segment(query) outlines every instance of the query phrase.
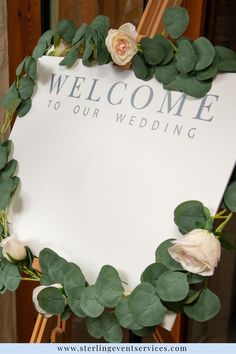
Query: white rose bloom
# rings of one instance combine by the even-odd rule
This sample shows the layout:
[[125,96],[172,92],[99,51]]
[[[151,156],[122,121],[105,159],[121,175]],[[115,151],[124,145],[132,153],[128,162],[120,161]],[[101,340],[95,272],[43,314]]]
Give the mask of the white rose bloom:
[[32,299],[34,303],[34,305],[37,311],[45,317],[48,318],[52,317],[53,315],[48,313],[45,311],[39,306],[38,295],[42,290],[49,287],[62,288],[64,287],[60,284],[56,283],[48,286],[43,286],[43,285],[36,287],[33,291],[32,295]]
[[26,250],[24,244],[17,239],[15,235],[12,235],[2,240],[1,244],[2,248],[2,252],[3,256],[11,262],[13,258],[16,261],[20,261],[26,258]]
[[138,50],[136,40],[137,33],[134,25],[130,23],[127,23],[121,26],[120,26],[118,30],[110,29],[106,38],[105,42],[108,50],[111,55],[113,62],[118,65],[121,66],[125,65],[131,61],[132,57],[136,54]]
[[175,260],[181,264],[184,269],[192,273],[198,274],[204,276],[209,276],[213,275],[215,267],[220,259],[221,251],[221,246],[219,241],[213,234],[206,230],[200,229],[195,229],[190,232],[180,239],[171,242],[175,244],[169,248],[168,251],[171,257]]

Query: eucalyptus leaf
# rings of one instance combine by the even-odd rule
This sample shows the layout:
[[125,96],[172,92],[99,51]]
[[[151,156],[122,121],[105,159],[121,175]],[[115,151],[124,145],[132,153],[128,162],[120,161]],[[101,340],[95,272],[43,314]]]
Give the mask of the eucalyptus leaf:
[[51,45],[52,41],[53,38],[55,33],[54,30],[47,30],[47,31],[43,33],[39,39],[39,43],[45,43],[48,48]]
[[174,221],[182,234],[185,234],[193,230],[193,229],[200,228],[204,229],[205,224],[207,219],[205,214],[204,207],[204,206],[200,201],[192,200],[193,201],[188,201],[184,202],[177,206],[174,212]]
[[67,42],[70,43],[72,42],[74,35],[75,37],[76,29],[77,29],[73,21],[66,19],[64,19],[59,22],[57,26],[56,31],[60,36],[63,39]]
[[69,266],[67,271],[64,277],[63,282],[65,293],[68,295],[71,289],[78,286],[81,287],[85,287],[86,281],[84,276],[80,268],[76,265],[72,263],[69,263]]
[[67,321],[69,318],[72,312],[71,311],[69,307],[70,306],[66,306],[63,312],[61,313],[60,318],[62,321]]
[[81,298],[82,294],[85,289],[85,287],[81,286],[74,286],[74,287],[70,289],[67,293],[68,298],[67,299],[67,303],[74,314],[80,318],[85,318],[86,316],[86,315],[81,308]]
[[59,64],[60,66],[64,66],[64,65],[68,67],[70,67],[75,63],[78,58],[79,50],[79,46],[75,47],[72,47],[70,51],[68,53]]
[[225,60],[231,59],[236,60],[236,52],[226,47],[222,46],[215,46],[215,50],[218,58],[222,60],[227,59]]
[[156,65],[160,63],[163,60],[164,56],[164,51],[161,44],[158,40],[157,37],[152,38],[144,37],[146,38],[142,38],[140,42],[141,46],[141,47],[145,61],[150,65]]
[[212,84],[212,80],[201,81],[199,80],[194,76],[190,76],[186,74],[181,74],[177,76],[177,80],[182,91],[187,94],[196,98],[199,98],[204,97],[211,88]]
[[110,25],[110,22],[108,17],[103,15],[98,15],[92,22],[90,26],[92,28],[101,31],[105,34],[107,33]]
[[141,283],[135,288],[129,297],[129,302],[130,310],[135,320],[141,325],[145,327],[152,326],[160,324],[163,320],[166,313],[166,308],[162,304],[159,297],[156,293],[156,289],[150,284],[146,283]]
[[197,300],[190,304],[184,306],[184,312],[188,317],[200,322],[208,321],[208,320],[212,318],[219,312],[221,305],[220,306],[220,301],[217,295],[215,294],[207,288],[203,289],[200,295],[197,299]]
[[34,49],[32,55],[32,57],[36,60],[42,56],[45,52],[48,47],[47,42],[45,41],[39,41],[35,48]]
[[53,251],[52,250],[48,248],[44,248],[39,254],[39,260],[41,268],[42,275],[41,276],[41,284],[44,285],[50,285],[54,283],[63,283],[64,278],[67,270],[68,270],[68,262],[67,262]]
[[25,61],[27,57],[25,57],[21,63],[17,66],[16,72],[16,76],[19,76],[21,73],[23,69]]
[[189,21],[189,17],[188,13],[186,9],[182,7],[170,7],[165,10],[163,17],[164,24],[169,35],[174,39],[176,39],[182,35],[185,31],[188,25]]
[[224,202],[228,209],[232,212],[236,212],[236,181],[233,181],[227,188],[224,195]]
[[33,80],[28,77],[22,77],[20,80],[18,89],[19,91],[20,96],[23,100],[27,100],[28,99],[32,96],[34,88],[34,84]]
[[12,86],[9,89],[6,94],[1,101],[1,105],[5,106],[10,116],[13,116],[17,108],[20,104],[22,100],[19,95],[19,92],[16,85],[16,82],[13,82]]
[[195,53],[191,43],[187,40],[182,40],[179,45],[177,55],[177,68],[179,72],[183,73],[187,73],[191,72],[194,68],[196,59]]
[[16,190],[20,182],[20,181],[19,177],[15,176],[14,176],[11,178],[13,183],[13,187],[11,191],[11,197],[12,197]]
[[196,299],[200,296],[202,289],[198,290],[190,289],[190,290],[187,297],[184,301],[184,303],[185,305],[193,303],[195,300],[196,302]]
[[96,283],[96,289],[97,299],[99,303],[103,306],[112,307],[116,306],[120,299],[124,291],[119,275],[116,269],[113,267],[109,265],[104,265],[106,266],[103,266],[98,276]]
[[93,337],[97,339],[99,339],[103,336],[101,326],[101,317],[97,318],[91,318],[87,317],[85,320],[86,326],[89,334]]
[[37,79],[36,78],[37,64],[37,63],[36,59],[32,57],[28,56],[25,61],[24,66],[24,70],[27,75],[33,80]]
[[26,115],[30,110],[32,105],[32,101],[30,97],[29,99],[25,100],[23,100],[17,109],[17,115],[20,117],[22,117]]
[[190,273],[188,274],[187,275],[187,280],[189,284],[195,284],[202,283],[206,278],[202,276],[197,274]]
[[170,302],[183,300],[187,295],[189,291],[189,285],[187,281],[187,278],[186,274],[179,272],[169,271],[165,271],[158,279],[156,285],[157,292],[161,299],[161,300]]
[[183,270],[183,269],[180,263],[176,262],[169,254],[168,249],[169,248],[173,245],[171,241],[175,239],[169,239],[167,240],[166,240],[159,245],[156,251],[156,262],[159,263],[163,264],[166,267],[171,270]]
[[77,29],[77,30],[74,37],[72,41],[72,45],[74,45],[81,41],[82,39],[85,35],[87,31],[88,25],[84,23]]
[[154,38],[157,44],[161,46],[163,50],[164,56],[162,60],[159,64],[161,65],[165,65],[169,63],[172,59],[174,54],[174,47],[171,41],[163,36],[159,34],[158,34],[154,36]]
[[47,287],[49,288],[45,288],[40,291],[37,297],[39,304],[40,307],[49,314],[56,315],[63,313],[63,312],[65,308],[65,299],[61,292],[61,290],[55,287]]
[[132,330],[132,331],[136,336],[143,337],[150,335],[155,332],[156,326],[152,326],[150,327],[145,327],[141,329],[137,330]]
[[18,287],[20,283],[21,279],[21,276],[17,266],[14,264],[7,261],[8,262],[5,262],[2,272],[2,281],[4,285],[5,288],[10,291],[15,291]]
[[[13,159],[7,163],[4,168],[1,172],[1,176],[6,177],[12,177],[14,174],[18,165],[17,161]],[[1,161],[1,145],[0,147],[0,163]]]
[[158,65],[155,70],[155,78],[160,82],[164,84],[168,84],[174,81],[179,73],[177,69],[176,62],[174,59],[173,61],[166,65]]
[[211,65],[208,67],[202,70],[197,72],[196,74],[196,78],[199,80],[207,80],[215,77],[218,71],[218,60],[216,56],[215,56]]
[[145,61],[143,57],[143,56],[138,53],[132,58],[132,66],[135,76],[140,79],[144,80],[148,80],[152,78],[154,72],[154,68],[151,68]]
[[7,149],[7,150],[8,158],[11,153],[13,144],[11,140],[9,140],[5,141],[2,145],[3,147]]
[[215,49],[214,47],[208,39],[204,37],[199,37],[193,42],[193,46],[196,56],[196,61],[195,70],[202,70],[210,66],[215,56]]
[[86,288],[85,289],[82,293],[81,298],[81,303],[80,305],[83,312],[88,316],[94,318],[99,317],[102,313],[104,309],[104,306],[100,305],[97,300],[96,295],[96,293],[95,286],[93,285]]
[[166,266],[161,263],[153,263],[147,267],[143,272],[141,276],[141,282],[146,282],[151,284],[154,286],[156,286],[156,282],[157,280],[163,272],[167,271],[168,269]]
[[102,335],[106,341],[110,342],[111,343],[118,343],[122,342],[123,337],[123,333],[120,325],[117,319],[113,314],[109,313],[104,313],[101,317],[101,327]]
[[0,145],[0,170],[4,169],[5,165],[6,166],[8,159],[8,154],[7,150],[4,146]]
[[117,305],[115,310],[115,314],[121,326],[128,329],[135,330],[141,329],[143,326],[140,325],[134,318],[130,310],[129,301],[127,295],[126,297],[122,297]]
[[225,60],[221,60],[218,64],[218,71],[221,72],[236,72],[236,59],[223,59]]

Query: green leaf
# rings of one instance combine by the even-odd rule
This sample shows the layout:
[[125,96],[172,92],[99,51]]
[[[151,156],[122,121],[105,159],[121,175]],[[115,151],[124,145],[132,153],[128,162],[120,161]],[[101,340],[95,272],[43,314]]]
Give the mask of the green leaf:
[[12,197],[16,190],[20,182],[20,181],[19,177],[15,176],[14,176],[10,179],[12,179],[13,185],[13,189],[11,191],[11,197]]
[[[2,225],[0,223],[0,237],[2,235],[4,230]],[[2,256],[2,249],[0,246],[0,259]]]
[[24,66],[25,73],[33,80],[37,79],[36,78],[37,64],[37,62],[34,57],[28,56],[25,61]]
[[21,73],[23,69],[25,61],[27,57],[25,57],[21,63],[17,66],[16,72],[16,76],[19,76]]
[[229,235],[228,234],[215,232],[215,236],[220,236],[219,239],[220,243],[222,247],[229,251],[236,250],[236,245],[232,244],[228,239]]
[[21,77],[19,84],[19,88],[18,86],[20,97],[24,100],[26,100],[32,96],[34,88],[34,84],[33,80],[28,77],[23,77],[22,79]]
[[189,291],[189,285],[187,281],[187,277],[186,274],[180,272],[166,271],[159,277],[156,284],[157,292],[160,297],[163,301],[174,302],[176,302],[184,299],[187,295]]
[[157,66],[155,70],[155,78],[160,82],[164,84],[167,84],[175,80],[179,72],[178,72],[176,64],[176,61],[173,60],[172,62],[166,65],[161,66]]
[[84,23],[77,29],[77,30],[74,37],[72,41],[72,44],[73,46],[82,40],[86,33],[88,28],[88,25]]
[[69,267],[65,275],[63,282],[65,293],[68,295],[71,289],[78,286],[81,287],[85,287],[86,281],[84,276],[80,268],[76,265],[72,263],[69,263]]
[[8,158],[9,156],[10,155],[12,150],[12,146],[13,144],[11,140],[8,140],[6,141],[1,145],[7,149]]
[[79,50],[79,46],[75,47],[72,47],[72,48],[69,52],[59,64],[60,66],[64,66],[64,65],[68,67],[70,67],[75,63],[78,58]]
[[156,286],[156,282],[160,275],[167,270],[166,266],[161,263],[154,263],[150,265],[144,270],[144,271],[141,276],[141,282],[146,282],[151,284],[154,286]]
[[217,295],[212,292],[207,288],[203,289],[199,297],[192,304],[184,306],[184,312],[188,317],[200,322],[207,321],[215,316],[219,311],[221,307],[220,301]]
[[12,192],[14,192],[15,188],[14,178],[0,175],[0,210],[2,210],[6,209],[9,205]]
[[200,98],[205,96],[207,92],[211,89],[212,84],[212,80],[200,81],[194,76],[189,76],[186,74],[181,74],[177,76],[177,79],[180,89],[187,94],[196,98]]
[[102,65],[107,63],[111,61],[110,53],[108,51],[106,45],[104,41],[104,38],[98,33],[97,51],[97,61],[99,65]]
[[157,37],[152,38],[144,37],[146,38],[142,38],[140,42],[142,51],[144,56],[145,61],[150,65],[156,65],[160,63],[163,60],[164,56],[164,51],[161,44],[160,43],[157,38]]
[[136,335],[140,337],[144,337],[152,334],[152,332],[153,334],[156,328],[156,326],[152,326],[150,327],[145,327],[139,330],[132,330],[132,332]]
[[215,56],[211,65],[208,67],[202,70],[197,72],[196,74],[196,78],[199,80],[207,80],[213,78],[217,75],[218,69],[218,60],[216,56]]
[[197,274],[196,274],[191,273],[187,274],[187,280],[189,284],[195,284],[203,282],[205,279],[206,278],[202,276]]
[[32,105],[32,101],[30,97],[29,99],[25,100],[23,100],[17,109],[17,115],[20,117],[22,117],[26,115],[30,110]]
[[17,108],[20,104],[22,100],[19,95],[19,92],[16,86],[16,82],[15,81],[9,89],[7,93],[3,98],[1,101],[1,105],[5,106],[10,116],[13,116]]
[[49,314],[56,315],[63,313],[63,312],[65,308],[65,299],[61,292],[61,290],[57,288],[53,287],[48,287],[40,291],[37,297],[39,304],[40,307]]
[[225,193],[224,196],[224,202],[229,210],[233,212],[236,212],[236,181],[233,181],[227,188]]
[[180,263],[176,262],[169,254],[168,249],[173,245],[171,241],[171,240],[175,240],[173,239],[170,239],[166,240],[159,245],[156,251],[156,262],[162,264],[171,270],[183,270],[183,269]]
[[34,49],[32,55],[32,57],[36,60],[42,56],[45,52],[48,46],[46,41],[39,41],[35,48]]
[[8,159],[8,155],[7,150],[4,146],[0,145],[0,170],[4,169],[5,165],[6,166]]
[[196,59],[195,53],[191,43],[187,40],[182,40],[179,45],[177,55],[177,69],[182,73],[187,73],[191,72],[194,68]]
[[153,326],[159,324],[163,321],[166,312],[166,308],[162,304],[157,294],[156,295],[156,290],[151,284],[147,283],[141,283],[135,288],[129,297],[129,302],[130,310],[135,320],[141,325],[145,327],[148,326]]
[[87,66],[91,66],[92,56],[94,49],[94,44],[92,40],[91,36],[87,36],[85,40],[85,45],[82,58],[83,65]]
[[5,209],[9,206],[11,197],[11,193],[8,191],[0,189],[0,210],[4,210]]
[[72,42],[74,35],[75,37],[76,29],[77,29],[74,23],[70,20],[64,19],[59,22],[57,26],[56,31],[60,36],[62,38],[67,42],[70,43]]
[[234,59],[224,59],[226,60],[221,60],[218,64],[218,71],[221,72],[236,72],[236,60]]
[[[12,177],[14,174],[18,165],[17,161],[13,159],[14,160],[9,161],[2,171],[1,172],[1,176],[6,177]],[[1,161],[1,145],[0,147],[0,163]]]
[[72,312],[71,311],[69,307],[70,306],[66,306],[64,310],[61,314],[60,317],[62,321],[64,321],[68,320]]
[[174,212],[174,221],[177,226],[182,234],[185,234],[193,230],[193,229],[200,228],[204,229],[204,227],[206,223],[206,217],[204,209],[204,205],[199,201],[194,200],[192,201],[188,201],[184,202],[177,206]]
[[184,302],[185,305],[193,303],[200,295],[202,291],[202,289],[198,290],[190,289],[187,297]]
[[74,287],[70,289],[67,293],[68,299],[68,304],[73,313],[80,318],[85,318],[86,316],[86,314],[82,311],[81,306],[81,298],[82,294],[85,289],[85,287],[83,286],[76,286],[74,283]]
[[18,287],[21,280],[21,276],[17,266],[14,264],[9,262],[5,262],[2,272],[2,281],[3,283],[5,288],[10,291],[15,291]]
[[110,22],[108,17],[103,15],[98,15],[93,21],[90,26],[90,27],[99,31],[105,34],[107,33],[110,25]]
[[195,70],[202,70],[210,66],[213,61],[215,54],[215,49],[211,43],[207,38],[203,37],[199,37],[193,42],[193,46],[196,56],[196,61]]
[[101,317],[101,328],[102,334],[104,338],[107,342],[114,343],[118,343],[122,342],[123,337],[123,333],[118,321],[114,315],[110,313],[104,313]]
[[131,59],[133,71],[136,77],[142,80],[148,80],[152,78],[153,77],[154,69],[147,64],[142,56],[138,53]]
[[161,45],[164,54],[163,59],[160,63],[160,65],[165,65],[169,63],[172,59],[174,54],[174,48],[171,41],[163,36],[159,34],[157,35],[155,35],[154,38],[156,42],[159,45]]
[[83,312],[88,316],[94,318],[99,317],[102,313],[104,309],[104,306],[100,305],[97,300],[96,298],[96,294],[95,285],[91,285],[93,286],[86,287],[81,296],[81,303],[80,305]]
[[174,39],[175,39],[181,36],[185,31],[188,25],[189,21],[189,17],[188,13],[186,9],[182,7],[170,7],[165,10],[163,17],[164,24],[169,35]]
[[136,322],[130,310],[129,302],[128,297],[122,297],[117,305],[115,310],[115,314],[121,326],[124,328],[137,330],[142,328],[142,326]]
[[41,43],[44,42],[48,48],[51,45],[52,41],[53,38],[55,33],[54,30],[47,30],[47,31],[43,33],[39,39],[40,44]]
[[96,283],[96,289],[97,299],[100,304],[104,306],[111,307],[115,307],[119,301],[122,295],[124,290],[118,273],[116,269],[113,267],[109,265],[104,265],[106,266],[103,266],[98,276]]
[[41,284],[44,285],[50,285],[54,283],[63,283],[65,275],[69,268],[69,263],[50,249],[46,248],[45,248],[40,252],[39,256],[39,260],[41,268],[42,275],[41,278]]
[[221,60],[227,59],[225,60],[231,59],[236,60],[236,52],[230,49],[223,46],[215,46],[215,50],[218,58]]
[[103,336],[101,326],[101,317],[97,318],[90,318],[88,316],[85,320],[86,326],[89,334],[93,337],[99,339]]

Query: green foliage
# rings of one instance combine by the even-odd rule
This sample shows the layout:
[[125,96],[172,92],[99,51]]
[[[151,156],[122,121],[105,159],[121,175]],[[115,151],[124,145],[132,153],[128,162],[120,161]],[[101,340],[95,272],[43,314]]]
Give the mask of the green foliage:
[[21,276],[17,266],[14,264],[7,261],[5,261],[0,269],[0,282],[5,290],[14,291],[17,289],[21,280]]
[[96,290],[94,285],[93,285],[86,288],[85,289],[82,293],[81,298],[81,308],[84,313],[88,316],[94,318],[99,317],[102,313],[104,309],[104,306],[100,305],[100,304],[97,300]]
[[179,45],[178,49],[177,58],[177,68],[179,72],[185,74],[190,72],[194,69],[196,60],[196,56],[192,45],[188,40],[182,40]]
[[207,218],[205,211],[204,206],[200,201],[196,201],[192,200],[194,201],[187,201],[182,203],[178,206],[176,208],[174,212],[174,220],[179,229],[182,234],[185,234],[197,228],[204,229],[206,225],[209,218],[208,216]]
[[206,288],[204,289],[203,289],[200,295],[197,299],[197,300],[190,304],[184,306],[184,312],[188,317],[200,322],[206,321],[210,319],[216,315],[219,312],[220,308],[220,301],[217,295],[215,294],[207,288]]
[[135,319],[131,311],[129,303],[129,298],[127,295],[126,297],[122,297],[118,303],[115,310],[115,314],[120,324],[123,328],[125,328],[133,330],[137,330],[142,328],[142,324],[141,326]]
[[101,322],[101,318],[91,318],[87,317],[85,320],[85,321],[87,328],[89,334],[93,337],[97,339],[98,339],[102,338],[103,334],[102,333]]
[[141,48],[143,52],[144,58],[148,65],[156,65],[160,63],[163,60],[164,56],[164,52],[160,43],[159,42],[157,37],[151,38],[146,37],[141,39]]
[[236,72],[236,53],[232,50],[228,48],[221,46],[216,46],[215,48],[217,59],[218,57],[218,71],[221,72]]
[[195,284],[203,282],[206,279],[202,276],[197,274],[190,273],[188,274],[187,275],[187,280],[189,284]]
[[137,53],[132,59],[132,66],[135,76],[140,79],[144,80],[148,80],[152,78],[153,77],[154,69],[154,68],[147,64],[145,61],[144,57],[139,53]]
[[174,7],[170,8],[166,8],[163,18],[164,24],[169,35],[174,39],[176,39],[182,35],[186,29],[188,25],[189,21],[189,17],[188,13],[186,9],[182,7]]
[[65,308],[65,298],[61,292],[61,290],[55,287],[49,287],[40,291],[37,297],[38,298],[39,306],[44,309],[47,313],[55,315],[62,314]]
[[59,22],[56,29],[57,34],[64,40],[69,43],[71,43],[73,39],[76,32],[76,27],[74,23],[70,20],[64,19]]
[[134,318],[141,326],[146,327],[152,326],[160,324],[163,320],[166,313],[166,308],[163,306],[159,297],[157,294],[155,287],[148,283],[141,283],[135,288],[129,297],[129,302],[130,310]]
[[19,92],[17,88],[16,81],[14,81],[12,85],[9,89],[5,96],[3,98],[0,103],[0,105],[5,107],[9,115],[12,116],[20,104],[22,100],[23,99],[19,96]]
[[167,249],[174,245],[170,242],[174,239],[169,239],[167,240],[166,240],[159,245],[156,251],[156,262],[159,263],[163,264],[164,266],[170,270],[183,270],[183,269],[180,263],[176,262],[169,254]]
[[70,307],[71,311],[75,313],[79,318],[85,318],[86,316],[81,307],[81,298],[82,294],[85,289],[85,287],[83,286],[76,286],[76,284],[74,284],[74,287],[67,291],[67,298],[68,306]]
[[21,117],[25,116],[30,110],[32,105],[32,101],[31,98],[27,98],[29,99],[23,100],[19,106],[16,111],[18,116]]
[[228,209],[232,212],[236,212],[236,181],[233,181],[227,188],[225,193],[224,196],[224,202]]
[[115,343],[119,343],[122,341],[123,337],[123,332],[121,327],[117,319],[113,314],[109,313],[104,313],[101,317],[101,327],[102,335],[106,341]]
[[98,302],[102,305],[108,307],[112,307],[116,306],[120,299],[124,291],[119,275],[116,269],[113,267],[109,265],[104,265],[106,266],[103,266],[99,274],[95,286],[96,284],[96,293]]
[[172,61],[166,65],[161,66],[157,66],[155,72],[155,78],[160,82],[164,84],[168,84],[174,81],[176,78],[179,72],[178,73],[176,62],[174,59],[173,61]]
[[215,54],[215,49],[211,43],[207,38],[204,37],[200,37],[193,42],[193,46],[196,56],[196,61],[195,70],[202,70],[208,67],[212,62],[214,58]]
[[144,270],[144,271],[141,276],[141,282],[144,282],[149,283],[154,286],[156,286],[157,279],[159,278],[161,274],[168,270],[168,268],[164,265],[161,263],[154,263],[150,265]]
[[187,295],[189,291],[189,287],[186,274],[180,272],[168,271],[167,271],[162,274],[161,274],[156,283],[157,292],[161,300],[170,302],[183,300]]

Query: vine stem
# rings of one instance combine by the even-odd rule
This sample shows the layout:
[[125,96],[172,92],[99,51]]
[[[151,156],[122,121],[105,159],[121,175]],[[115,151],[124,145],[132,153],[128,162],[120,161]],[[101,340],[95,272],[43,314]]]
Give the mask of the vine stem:
[[21,280],[26,281],[39,281],[39,279],[32,278],[22,277],[21,276]]
[[224,221],[217,227],[216,232],[222,232],[223,229],[229,221],[233,215],[233,214],[231,211],[226,217]]
[[213,219],[218,219],[227,218],[227,216],[223,216],[227,210],[228,209],[225,209],[221,211],[214,216],[213,215]]

